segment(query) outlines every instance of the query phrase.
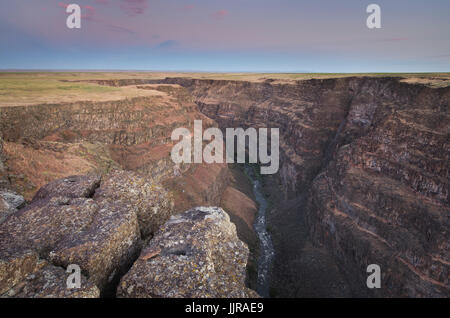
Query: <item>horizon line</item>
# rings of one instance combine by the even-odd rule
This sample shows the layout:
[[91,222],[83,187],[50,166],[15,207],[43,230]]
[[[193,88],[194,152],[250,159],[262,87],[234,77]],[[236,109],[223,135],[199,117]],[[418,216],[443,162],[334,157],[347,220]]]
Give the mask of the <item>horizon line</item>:
[[304,71],[294,72],[296,71],[288,72],[264,71],[217,71],[183,70],[151,70],[129,69],[1,69],[0,67],[0,72],[6,72],[4,73],[15,72],[131,72],[154,73],[206,73],[231,74],[235,73],[240,74],[244,73],[245,74],[441,74],[446,73],[450,74],[450,71],[423,71],[419,72],[415,71],[405,72],[386,71],[358,72],[324,72]]

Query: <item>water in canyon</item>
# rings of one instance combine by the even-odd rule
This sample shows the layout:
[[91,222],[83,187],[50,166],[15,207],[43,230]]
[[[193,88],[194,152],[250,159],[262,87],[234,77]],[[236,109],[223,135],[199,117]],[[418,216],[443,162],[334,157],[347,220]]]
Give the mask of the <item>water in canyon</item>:
[[258,212],[256,220],[254,224],[254,229],[258,236],[260,243],[260,250],[257,265],[257,293],[263,297],[269,297],[270,275],[270,269],[274,256],[274,249],[271,237],[267,229],[266,212],[267,214],[268,203],[263,193],[262,188],[261,181],[258,177],[253,167],[247,165],[245,168],[245,172],[250,179],[253,186],[253,192],[258,205]]

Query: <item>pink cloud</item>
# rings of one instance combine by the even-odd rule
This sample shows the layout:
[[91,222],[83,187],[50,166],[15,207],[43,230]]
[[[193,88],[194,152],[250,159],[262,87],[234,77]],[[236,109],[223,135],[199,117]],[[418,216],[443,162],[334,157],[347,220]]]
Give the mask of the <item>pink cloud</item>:
[[121,0],[120,7],[123,12],[130,16],[135,16],[144,13],[148,6],[147,4],[147,0]]
[[84,10],[83,11],[82,18],[89,20],[93,20],[94,17],[96,12],[94,7],[88,5],[83,7]]
[[62,2],[59,2],[58,5],[59,7],[66,8],[70,5]]
[[136,32],[130,29],[117,25],[112,24],[108,24],[107,27],[110,31],[122,33],[131,34],[136,34]]
[[227,10],[221,9],[223,10],[220,10],[214,13],[213,16],[214,17],[218,19],[224,18],[225,16],[229,15],[229,12]]
[[195,8],[195,5],[191,4],[187,4],[189,5],[186,5],[182,8],[186,10],[191,10]]

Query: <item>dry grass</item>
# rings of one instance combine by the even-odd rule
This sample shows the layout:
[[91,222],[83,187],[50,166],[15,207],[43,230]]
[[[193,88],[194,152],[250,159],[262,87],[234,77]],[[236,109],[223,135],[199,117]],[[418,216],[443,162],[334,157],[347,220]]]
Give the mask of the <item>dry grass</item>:
[[134,86],[114,87],[104,86],[92,83],[78,82],[69,82],[64,80],[71,79],[84,79],[84,75],[77,76],[47,73],[0,73],[0,106],[17,106],[43,104],[47,103],[52,104],[85,101],[106,101],[119,100],[141,96],[152,96],[159,95],[163,96],[164,94],[155,90],[145,90],[139,89]]
[[12,106],[31,105],[47,103],[60,103],[80,101],[106,101],[159,94],[154,90],[145,90],[139,89],[135,86],[117,87],[103,86],[92,83],[76,81],[97,80],[132,79],[162,79],[166,77],[187,77],[203,79],[228,80],[237,80],[258,82],[270,79],[280,82],[288,82],[297,80],[320,79],[338,78],[354,76],[385,77],[397,77],[408,83],[418,83],[434,87],[445,87],[450,86],[450,73],[371,73],[367,74],[357,73],[340,74],[332,73],[236,73],[191,73],[169,72],[16,72],[2,72],[0,76],[0,106]]

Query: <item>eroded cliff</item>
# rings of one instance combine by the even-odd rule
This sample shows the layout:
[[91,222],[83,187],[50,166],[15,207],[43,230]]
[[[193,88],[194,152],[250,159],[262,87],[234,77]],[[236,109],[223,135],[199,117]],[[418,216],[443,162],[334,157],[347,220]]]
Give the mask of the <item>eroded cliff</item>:
[[[272,81],[254,82],[168,78],[164,80],[129,80],[102,81],[97,83],[114,86],[137,85],[141,89],[156,89],[163,93],[160,97],[143,97],[125,101],[2,108],[0,128],[3,135],[8,179],[20,193],[32,193],[49,181],[68,175],[67,167],[76,167],[77,172],[106,172],[117,168],[134,171],[148,180],[161,181],[174,197],[174,213],[182,212],[196,205],[219,204],[231,210],[231,219],[238,225],[238,234],[248,242],[253,239],[247,228],[255,209],[245,189],[233,185],[228,166],[219,164],[211,166],[175,167],[168,157],[171,146],[169,139],[171,130],[178,127],[191,127],[193,119],[203,119],[207,127],[216,123],[222,128],[235,127],[274,127],[280,129],[280,173],[265,179],[265,189],[271,203],[269,222],[274,240],[276,255],[272,273],[272,296],[425,296],[448,297],[450,293],[449,280],[450,259],[449,210],[449,114],[450,88],[432,88],[422,85],[404,83],[392,78],[343,78],[282,83]],[[382,289],[370,290],[366,287],[366,269],[369,264],[379,264],[382,270]],[[51,177],[41,173],[55,168],[44,164],[50,159],[63,164]],[[120,295],[133,294],[133,277]],[[240,205],[232,204],[236,199],[245,204],[249,213],[240,214]],[[157,286],[155,277],[150,277],[152,286]],[[319,286],[325,291],[310,293]],[[145,264],[134,269],[138,274]]]
[[[166,79],[165,83],[177,83],[190,90],[202,112],[217,121],[221,127],[280,127],[281,166],[279,176],[287,198],[306,197],[303,205],[297,206],[297,212],[306,223],[310,238],[315,245],[324,245],[332,254],[355,292],[365,287],[366,267],[370,264],[379,264],[382,268],[383,289],[367,291],[367,295],[390,296],[450,296],[449,273],[450,250],[449,219],[450,207],[448,195],[449,188],[450,118],[449,114],[450,88],[431,88],[421,85],[409,85],[390,78],[348,78],[343,79],[305,81],[292,84],[253,83],[218,81]],[[284,235],[291,236],[277,228]],[[291,250],[283,253],[296,253]]]

